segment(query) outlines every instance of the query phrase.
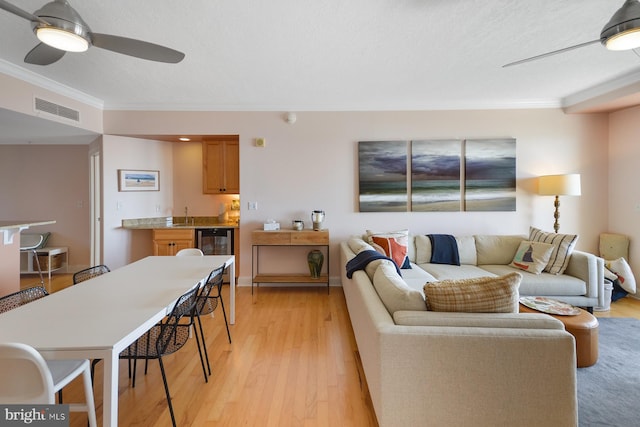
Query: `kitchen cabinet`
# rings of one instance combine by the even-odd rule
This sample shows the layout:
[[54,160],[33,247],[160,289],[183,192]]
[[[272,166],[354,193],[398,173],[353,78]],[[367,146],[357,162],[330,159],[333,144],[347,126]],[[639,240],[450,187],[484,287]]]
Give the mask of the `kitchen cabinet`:
[[208,194],[239,194],[239,142],[237,137],[229,137],[223,140],[203,140],[203,193]]
[[153,229],[153,255],[168,256],[176,255],[177,252],[182,249],[195,247],[194,242],[194,229]]

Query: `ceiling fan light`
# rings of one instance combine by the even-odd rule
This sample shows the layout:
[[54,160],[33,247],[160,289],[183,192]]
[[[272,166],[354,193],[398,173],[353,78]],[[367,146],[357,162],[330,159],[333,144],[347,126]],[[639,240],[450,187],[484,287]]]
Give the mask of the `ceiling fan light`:
[[633,29],[626,30],[612,36],[607,39],[605,44],[607,49],[617,51],[634,49],[640,47],[640,28],[631,28]]
[[72,52],[83,52],[87,50],[89,46],[89,44],[87,40],[79,35],[62,29],[51,27],[41,27],[36,30],[37,38],[42,42],[57,49]]

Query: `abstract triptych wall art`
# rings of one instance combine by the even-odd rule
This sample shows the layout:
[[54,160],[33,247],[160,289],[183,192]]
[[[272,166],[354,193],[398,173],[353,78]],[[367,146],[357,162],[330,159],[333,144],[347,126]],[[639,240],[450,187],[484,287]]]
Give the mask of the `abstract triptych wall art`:
[[465,140],[465,211],[516,211],[516,160],[515,139],[496,139],[494,140]]
[[408,211],[407,166],[408,143],[404,141],[368,141],[359,143],[359,203],[361,212],[404,212]]
[[359,169],[359,212],[408,212],[495,211],[516,211],[516,151],[515,138],[502,139],[471,139],[465,140],[445,139],[402,141],[361,141],[358,145]]

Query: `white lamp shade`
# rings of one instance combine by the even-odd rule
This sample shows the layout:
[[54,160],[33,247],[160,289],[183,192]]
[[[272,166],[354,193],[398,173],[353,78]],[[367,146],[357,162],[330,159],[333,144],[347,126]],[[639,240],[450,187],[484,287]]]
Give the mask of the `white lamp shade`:
[[566,174],[564,175],[551,175],[538,177],[538,194],[543,195],[554,195],[552,196],[569,195],[578,196],[581,195],[580,174]]

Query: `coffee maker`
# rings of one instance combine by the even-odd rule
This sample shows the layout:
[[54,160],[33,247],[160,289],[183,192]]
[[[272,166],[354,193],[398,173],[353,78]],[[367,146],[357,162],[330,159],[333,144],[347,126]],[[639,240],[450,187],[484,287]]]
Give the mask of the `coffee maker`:
[[311,216],[312,221],[313,225],[313,230],[318,231],[318,230],[322,230],[322,224],[324,220],[325,216],[325,212],[322,210],[313,210]]

